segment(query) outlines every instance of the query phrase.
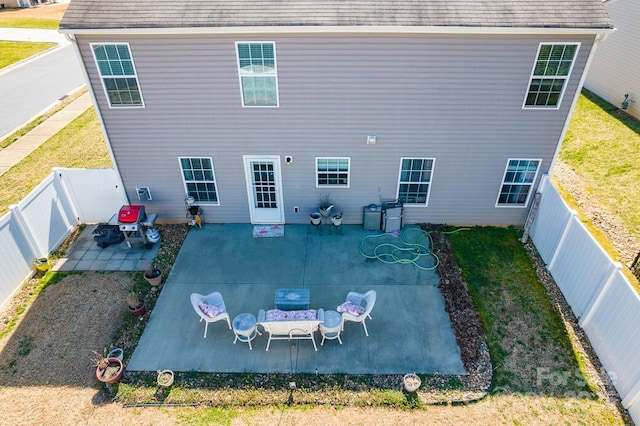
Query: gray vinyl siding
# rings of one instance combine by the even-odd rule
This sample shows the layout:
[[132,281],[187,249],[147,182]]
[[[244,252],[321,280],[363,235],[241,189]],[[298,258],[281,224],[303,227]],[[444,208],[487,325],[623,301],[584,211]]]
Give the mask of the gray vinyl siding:
[[585,87],[619,108],[626,94],[629,94],[631,100],[636,102],[629,102],[628,113],[640,120],[640,2],[636,0],[618,0],[606,3],[607,10],[614,21],[617,31],[609,36],[605,41],[599,44],[596,51],[585,82]]
[[[395,198],[401,157],[436,158],[428,207],[406,207],[405,223],[427,222],[457,224],[523,224],[528,209],[494,207],[508,158],[542,158],[541,174],[547,172],[580,80],[594,36],[334,35],[267,35],[261,36],[182,35],[110,37],[78,36],[78,42],[127,193],[136,203],[135,186],[150,186],[154,201],[145,202],[148,211],[158,212],[162,221],[184,221],[184,189],[177,158],[181,156],[209,156],[213,158],[220,206],[204,206],[206,222],[250,222],[242,155],[281,155],[286,223],[308,223],[308,214],[317,209],[319,193],[330,193],[333,202],[345,213],[345,223],[362,223],[362,206],[378,201],[378,187],[384,198]],[[582,42],[559,110],[528,110],[522,108],[539,42]],[[234,42],[243,41],[276,41],[280,108],[242,108]],[[89,47],[89,42],[121,42],[129,42],[145,102],[145,109],[109,109]],[[351,157],[350,187],[324,190],[315,187],[315,157]],[[366,135],[377,135],[376,145],[366,145]],[[293,156],[293,165],[284,165],[286,155]]]

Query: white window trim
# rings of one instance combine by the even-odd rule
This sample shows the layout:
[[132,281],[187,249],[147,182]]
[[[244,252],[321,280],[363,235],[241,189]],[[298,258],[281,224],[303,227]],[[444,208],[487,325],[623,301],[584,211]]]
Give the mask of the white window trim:
[[[331,157],[324,156],[320,157],[315,157],[314,165],[315,171],[315,178],[316,188],[350,188],[351,178],[350,176],[351,172],[350,157]],[[331,184],[324,185],[320,185],[318,182],[319,179],[318,162],[319,159],[326,159],[331,160],[335,159],[340,160],[347,160],[347,168],[348,166],[347,175],[347,185],[329,185]]]
[[[120,109],[141,108],[145,108],[145,104],[141,86],[131,48],[130,44],[127,42],[96,42],[94,43],[90,43],[91,52],[93,57],[97,72],[101,81],[106,100],[110,109]],[[126,45],[128,49],[131,59],[134,75],[112,76],[102,76],[98,62],[98,61],[95,55],[94,46],[100,46],[103,45]],[[106,78],[134,78],[136,79],[141,101],[141,105],[119,105],[113,106],[110,99],[104,80]]]
[[[522,109],[529,110],[558,110],[562,104],[563,98],[575,64],[579,54],[581,43],[579,42],[540,42],[534,59],[530,75],[526,89],[522,105]],[[576,52],[567,76],[555,76],[551,77],[539,76],[534,76],[536,66],[540,53],[540,51],[543,45],[564,45],[562,46],[571,45],[576,45]],[[547,78],[564,79],[563,89],[560,95],[556,106],[546,106],[526,105],[526,101],[528,96],[532,81],[535,78]]]
[[[251,108],[279,108],[279,94],[278,75],[277,54],[275,41],[235,41],[236,64],[238,71],[238,78],[242,107]],[[243,73],[240,66],[240,61],[238,47],[241,44],[272,44],[274,53],[274,70],[273,74],[269,73],[258,75],[254,75],[251,77],[268,76],[273,76],[275,79],[276,101],[276,105],[246,105],[242,82]]]
[[[534,189],[542,163],[542,159],[538,158],[508,158],[505,167],[502,179],[499,186],[496,200],[495,205],[496,208],[527,208],[529,202],[531,198],[532,192],[535,192]],[[513,184],[505,183],[505,180],[509,165],[510,161],[538,161],[538,166],[535,175],[531,184],[525,184],[521,183],[517,184]],[[505,184],[514,185],[530,185],[531,189],[527,195],[527,199],[523,205],[511,204],[499,204],[500,195]]]
[[[196,155],[192,156],[182,156],[178,157],[178,162],[180,174],[183,181],[184,191],[185,189],[185,195],[188,195],[187,181],[185,179],[184,175],[184,171],[182,167],[182,159],[192,159],[196,158],[203,159],[209,159],[211,163],[211,169],[213,177],[213,183],[215,186],[216,194],[217,198],[217,202],[203,201],[196,201],[196,204],[200,205],[215,206],[220,205],[220,194],[217,179],[215,175],[215,169],[214,165],[213,158],[208,156],[199,156]],[[209,183],[209,181],[189,181],[189,183],[198,182],[205,182]]]
[[397,186],[395,194],[399,196],[400,189],[400,185],[405,182],[401,181],[402,169],[402,164],[403,160],[413,160],[417,159],[424,160],[432,160],[432,166],[430,180],[428,184],[429,186],[426,198],[425,203],[411,203],[403,204],[404,207],[416,207],[421,208],[428,207],[430,196],[431,191],[433,184],[436,159],[436,157],[401,157],[399,165],[398,172]]

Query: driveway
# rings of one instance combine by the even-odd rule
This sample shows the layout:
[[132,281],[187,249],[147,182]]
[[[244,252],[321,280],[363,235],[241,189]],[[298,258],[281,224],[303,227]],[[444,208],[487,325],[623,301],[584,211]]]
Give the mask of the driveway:
[[[372,253],[375,246],[388,243],[402,245],[400,239],[390,234],[363,240],[367,235],[377,235],[357,225],[342,226],[342,234],[323,232],[321,236],[314,227],[305,225],[285,225],[285,236],[274,238],[253,238],[251,224],[208,224],[189,232],[127,369],[134,371],[153,371],[161,369],[208,372],[300,373],[401,374],[409,372],[423,373],[464,374],[460,353],[438,285],[439,278],[433,269],[434,257],[428,256],[420,261],[421,268],[411,264],[391,264],[363,257],[360,252]],[[267,340],[265,332],[253,341],[253,351],[244,343],[233,344],[234,335],[223,320],[210,325],[207,338],[203,338],[204,327],[192,307],[188,296],[194,292],[204,294],[221,291],[231,318],[246,311],[257,316],[259,309],[273,309],[275,289],[289,287],[310,289],[312,309],[335,310],[349,291],[377,290],[377,301],[367,325],[370,335],[366,337],[361,324],[347,322],[342,337],[342,346],[337,340],[327,341],[322,347],[316,333],[317,353],[310,341],[272,341],[269,351],[265,351]],[[417,228],[405,235],[410,239],[417,239],[419,232]]]

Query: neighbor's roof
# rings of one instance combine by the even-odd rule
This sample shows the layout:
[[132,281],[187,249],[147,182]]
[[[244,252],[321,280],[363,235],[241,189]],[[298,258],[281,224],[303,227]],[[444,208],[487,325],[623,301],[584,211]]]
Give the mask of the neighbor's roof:
[[513,28],[556,28],[611,29],[613,25],[601,0],[152,0],[72,0],[60,24],[60,29],[120,29],[214,27],[370,26]]

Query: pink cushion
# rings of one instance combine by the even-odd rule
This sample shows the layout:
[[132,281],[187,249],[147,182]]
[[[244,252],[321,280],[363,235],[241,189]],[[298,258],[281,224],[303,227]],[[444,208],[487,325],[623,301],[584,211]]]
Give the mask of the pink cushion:
[[296,320],[313,320],[317,319],[317,311],[312,309],[308,310],[287,311],[277,310],[279,309],[267,310],[265,317],[267,321],[273,321]]
[[211,318],[213,318],[220,314],[225,312],[225,310],[219,307],[208,304],[206,301],[200,301],[202,302],[198,302],[198,306],[201,311],[207,316]]
[[352,302],[348,301],[344,303],[337,307],[337,311],[341,313],[342,313],[346,312],[354,316],[358,316],[362,315],[365,311],[365,309],[361,306],[355,304]]

